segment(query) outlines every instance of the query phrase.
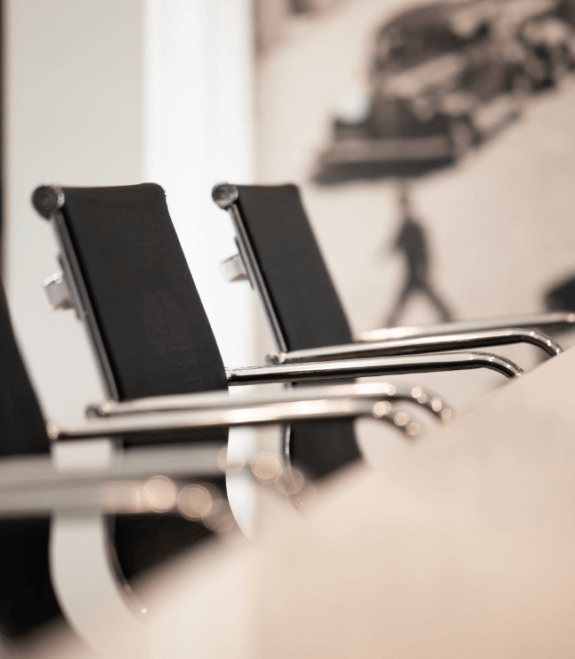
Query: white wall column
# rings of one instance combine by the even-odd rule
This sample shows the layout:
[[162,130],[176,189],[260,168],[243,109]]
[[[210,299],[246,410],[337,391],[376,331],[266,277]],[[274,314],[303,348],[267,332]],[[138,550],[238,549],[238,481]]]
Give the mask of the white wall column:
[[[211,201],[211,187],[220,181],[248,182],[252,179],[253,159],[253,49],[251,0],[144,0],[144,111],[144,178],[160,183],[167,190],[169,207],[199,292],[207,311],[226,365],[231,366],[254,364],[254,297],[249,285],[223,282],[219,269],[220,262],[236,251],[230,218]],[[233,510],[244,531],[250,535],[254,508],[254,489],[244,476],[228,478],[228,492]],[[250,429],[230,431],[229,452],[231,457],[252,452],[254,435]]]
[[221,181],[244,182],[251,180],[253,165],[252,127],[253,85],[252,23],[251,0],[144,0],[145,68],[144,172],[147,179],[159,182],[167,190],[170,210],[195,280],[213,326],[226,364],[230,366],[253,363],[252,339],[253,329],[252,298],[248,286],[235,286],[222,281],[218,263],[235,252],[231,224],[227,216],[213,204],[210,193],[213,185]]

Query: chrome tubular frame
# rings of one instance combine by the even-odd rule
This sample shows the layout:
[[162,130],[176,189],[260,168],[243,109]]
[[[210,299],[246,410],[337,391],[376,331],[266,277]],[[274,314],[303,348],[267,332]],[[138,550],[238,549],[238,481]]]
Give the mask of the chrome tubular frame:
[[324,396],[325,398],[344,397],[365,398],[394,402],[406,402],[418,405],[444,423],[451,418],[451,411],[445,404],[441,397],[419,386],[411,387],[386,383],[333,385],[328,387],[315,387],[311,389],[286,390],[281,393],[256,393],[246,396],[230,398],[227,394],[220,393],[167,396],[143,399],[119,403],[111,400],[104,401],[88,408],[87,413],[89,417],[107,417],[154,412],[190,411],[209,407],[213,409],[228,408],[232,402],[246,408],[280,401],[303,401]]
[[241,213],[235,202],[239,197],[237,187],[228,183],[223,183],[215,186],[212,191],[212,198],[219,207],[229,212],[236,235],[236,243],[240,258],[243,264],[246,275],[251,287],[255,289],[260,297],[264,306],[265,314],[275,341],[280,350],[288,350],[281,328],[280,323],[264,282],[263,276],[259,268],[257,260],[253,251]]
[[451,334],[423,337],[418,336],[367,343],[361,343],[286,352],[271,353],[268,357],[268,364],[291,364],[332,360],[339,359],[421,354],[457,350],[465,350],[502,345],[525,343],[531,344],[541,349],[549,356],[556,356],[562,352],[562,348],[548,336],[538,331],[523,329],[500,329],[456,334]]
[[172,436],[177,436],[200,429],[235,426],[280,424],[288,422],[366,417],[382,419],[394,411],[390,406],[382,407],[382,403],[388,402],[379,392],[361,397],[349,394],[333,396],[324,389],[321,394],[302,396],[296,391],[293,396],[287,397],[283,394],[270,395],[266,402],[246,407],[244,402],[234,402],[234,397],[228,397],[228,406],[207,407],[183,411],[132,413],[60,423],[51,420],[47,425],[48,436],[53,440],[68,440],[123,437],[133,437],[138,441],[158,440],[158,435],[168,440]]
[[[225,394],[186,395],[144,399],[125,403],[106,401],[88,408],[92,418],[71,423],[47,423],[51,439],[74,440],[135,435],[142,442],[159,432],[166,438],[173,432],[226,425],[242,426],[303,420],[368,417],[387,423],[410,438],[417,436],[419,428],[409,415],[395,408],[391,402],[411,401],[423,406],[444,423],[452,416],[440,399],[417,387],[410,390],[383,383],[362,385],[344,385],[311,389],[301,393],[296,391],[241,397],[236,401]],[[175,500],[184,483],[197,482],[228,472],[237,473],[245,467],[244,463],[238,465],[226,463],[225,446],[220,443],[204,443],[198,445],[140,448],[118,455],[112,465],[92,471],[57,471],[51,458],[11,458],[0,461],[0,518],[8,516],[35,516],[65,512],[80,513],[91,511],[120,514],[157,513],[180,514],[174,505],[158,507],[149,496],[149,489],[158,486],[170,489],[170,501]]]
[[383,375],[453,371],[483,368],[493,370],[511,379],[522,374],[523,370],[509,360],[492,354],[476,352],[466,353],[446,353],[415,355],[409,355],[402,357],[381,357],[369,359],[350,359],[342,361],[322,362],[287,365],[275,365],[264,367],[247,367],[227,370],[228,383],[232,385],[311,381],[329,379],[362,377]]
[[531,329],[551,331],[562,331],[575,329],[575,312],[554,312],[550,313],[525,315],[465,321],[458,321],[442,324],[422,326],[387,328],[361,331],[354,334],[354,339],[359,342],[375,342],[412,337],[434,337],[446,334],[454,334],[494,330],[500,330],[513,328],[520,329]]
[[250,242],[244,222],[236,202],[239,196],[237,188],[233,185],[225,183],[214,186],[212,193],[212,198],[219,207],[229,212],[236,235],[236,244],[238,248],[239,256],[243,264],[246,276],[251,285],[257,292],[264,306],[266,318],[277,346],[281,351],[287,351],[287,346],[281,328],[279,320],[276,313]]
[[[118,391],[113,372],[84,280],[79,262],[76,257],[74,248],[61,210],[65,203],[65,194],[59,185],[45,185],[35,190],[32,199],[33,204],[38,213],[48,221],[54,231],[59,249],[58,259],[62,270],[62,284],[66,287],[69,297],[69,304],[75,311],[87,334],[90,346],[95,356],[98,369],[102,382],[108,395],[117,399]],[[42,205],[43,198],[47,199],[48,203]]]

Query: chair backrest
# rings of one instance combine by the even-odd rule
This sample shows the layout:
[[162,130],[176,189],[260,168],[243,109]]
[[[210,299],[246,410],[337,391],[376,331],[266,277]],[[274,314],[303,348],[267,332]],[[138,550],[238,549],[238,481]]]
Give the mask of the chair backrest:
[[[240,246],[250,252],[244,258],[254,257],[250,266],[258,271],[260,284],[267,299],[266,311],[275,330],[278,347],[284,350],[295,350],[351,343],[352,337],[348,321],[307,217],[298,188],[293,185],[275,186],[221,186],[233,189],[233,210]],[[213,194],[217,198],[218,187]]]
[[[169,214],[163,189],[154,183],[120,187],[84,188],[41,186],[35,190],[32,201],[39,213],[53,224],[60,247],[60,259],[67,289],[78,315],[85,321],[110,396],[121,401],[145,397],[227,390],[227,378],[219,350]],[[129,578],[169,558],[207,535],[205,527],[177,517],[132,516],[117,519],[114,532],[119,563],[125,576]],[[217,429],[191,437],[187,441],[227,441],[228,429]],[[225,490],[225,480],[221,478],[213,481],[220,489]]]
[[[169,214],[163,189],[154,183],[133,186],[100,188],[38,188],[33,198],[38,211],[52,218],[60,244],[67,284],[74,289],[75,306],[82,306],[110,393],[115,399],[122,400],[153,396],[227,390],[225,369],[211,328]],[[49,214],[41,202],[50,197],[50,190],[57,192],[57,205]]]
[[[269,186],[239,186],[223,184],[213,189],[213,200],[221,207],[230,211],[237,237],[238,247],[252,283],[259,295],[279,350],[293,350],[351,343],[353,339],[347,319],[307,217],[298,188],[293,185]],[[317,476],[325,476],[357,459],[360,455],[352,421],[315,424],[293,424],[290,433],[289,453],[293,461]]]

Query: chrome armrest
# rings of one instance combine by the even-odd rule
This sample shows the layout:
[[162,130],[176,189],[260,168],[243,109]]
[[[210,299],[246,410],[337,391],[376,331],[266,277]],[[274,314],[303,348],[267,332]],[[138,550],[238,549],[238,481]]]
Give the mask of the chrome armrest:
[[457,321],[441,324],[425,326],[399,327],[360,331],[354,335],[354,340],[361,342],[384,341],[391,339],[402,339],[408,337],[419,337],[502,329],[534,329],[550,331],[562,331],[575,329],[575,312],[553,312],[551,313],[534,314],[463,321]]
[[[270,464],[269,453],[257,453],[245,460],[230,463],[220,444],[203,444],[199,446],[171,446],[166,448],[136,449],[119,455],[113,465],[93,471],[76,470],[58,471],[49,457],[35,458],[12,458],[0,460],[0,518],[44,517],[64,513],[80,519],[94,520],[94,515],[111,514],[164,514],[181,516],[189,520],[203,523],[210,530],[219,534],[233,531],[236,527],[232,512],[222,492],[208,481],[209,477],[245,471],[257,483],[274,485],[274,492],[293,500],[296,505],[305,503],[307,483],[304,474],[275,460]],[[267,479],[273,467],[273,480]],[[407,427],[401,429],[409,435]]]
[[144,449],[136,448],[120,453],[111,464],[105,467],[91,470],[57,470],[52,459],[48,457],[5,458],[0,461],[0,489],[17,485],[33,487],[39,484],[51,483],[72,484],[80,482],[98,481],[104,478],[114,480],[131,480],[145,479],[160,473],[171,478],[188,477],[210,477],[222,474],[221,461],[222,444],[218,442],[206,442],[199,445],[190,446],[148,447]]
[[[335,385],[304,390],[288,390],[281,393],[281,400],[289,400],[298,401],[317,398],[323,396],[327,398],[352,396],[356,398],[364,398],[393,403],[409,403],[419,406],[445,424],[452,419],[452,411],[445,403],[441,397],[420,386],[398,385],[387,383]],[[227,394],[218,393],[212,394],[166,396],[123,402],[108,400],[91,406],[86,410],[89,417],[112,417],[139,413],[189,411],[209,407],[216,409],[228,407],[231,399]],[[234,396],[233,400],[246,408],[273,402],[278,399],[278,395],[257,393],[249,396],[238,397]]]
[[[157,397],[121,403],[107,401],[88,407],[89,419],[67,423],[48,422],[47,428],[50,439],[67,440],[133,436],[142,441],[179,434],[210,427],[254,425],[306,420],[370,417],[391,425],[411,439],[419,434],[419,425],[406,413],[393,407],[395,402],[411,402],[422,406],[444,423],[451,419],[451,411],[442,400],[419,387],[405,387],[384,383],[329,386],[245,396],[230,397],[226,392],[195,395]],[[135,449],[119,456],[115,463],[105,468],[91,471],[57,471],[49,458],[13,459],[0,461],[0,517],[45,515],[61,511],[76,512],[97,511],[109,513],[164,513],[190,515],[180,504],[186,501],[186,484],[230,471],[236,473],[245,467],[227,463],[221,442],[191,446],[176,446]]]
[[[102,437],[123,437],[136,436],[139,441],[156,440],[159,435],[166,439],[172,436],[185,436],[196,430],[226,426],[267,425],[309,420],[367,417],[385,420],[396,411],[387,403],[397,395],[397,388],[383,384],[370,385],[346,385],[342,387],[321,387],[246,396],[229,396],[225,393],[193,396],[176,396],[147,399],[123,403],[109,401],[89,407],[90,417],[82,420],[62,423],[51,421],[47,424],[48,436],[54,440],[69,440]],[[426,394],[418,387],[408,393],[403,391],[403,398],[424,405],[445,422],[451,414],[444,412],[443,402],[437,396],[426,401]]]
[[457,333],[433,336],[414,336],[401,339],[390,339],[383,341],[368,342],[286,352],[279,352],[268,354],[268,364],[290,364],[356,358],[421,354],[457,350],[465,350],[520,343],[529,343],[543,350],[547,355],[556,356],[562,352],[562,348],[548,336],[536,330],[520,329],[500,329],[461,333]]
[[165,513],[181,514],[176,504],[178,495],[190,481],[198,482],[225,473],[226,467],[222,460],[221,444],[203,444],[199,446],[177,446],[136,449],[120,455],[112,465],[99,469],[87,471],[68,470],[62,471],[56,469],[50,457],[18,458],[8,458],[0,461],[0,517],[49,515],[58,512],[78,512],[97,511],[116,514]]
[[509,378],[517,377],[523,373],[522,369],[508,359],[487,353],[473,352],[464,353],[445,353],[399,356],[393,357],[380,357],[369,359],[355,359],[297,364],[286,364],[257,367],[248,367],[226,370],[229,385],[254,384],[310,381],[328,379],[368,377],[384,375],[465,370],[484,368],[493,370]]

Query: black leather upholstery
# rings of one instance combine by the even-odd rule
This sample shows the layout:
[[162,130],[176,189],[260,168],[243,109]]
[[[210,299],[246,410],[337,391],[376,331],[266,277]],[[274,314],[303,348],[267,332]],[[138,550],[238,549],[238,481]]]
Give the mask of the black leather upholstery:
[[[59,610],[50,581],[48,557],[49,522],[48,518],[27,520],[0,520],[0,632],[17,638],[58,616]],[[3,292],[0,284],[0,357],[2,365],[0,372],[0,453],[1,457],[48,454],[49,442],[46,433],[43,417],[16,344]]]
[[293,350],[351,343],[353,339],[347,319],[310,225],[297,187],[293,185],[276,186],[237,186],[239,194],[237,202],[277,317],[288,349]]
[[[293,350],[351,343],[352,335],[346,316],[322,256],[302,203],[298,188],[293,185],[275,186],[237,186],[238,194],[237,204],[287,348]],[[323,424],[293,424],[291,431],[290,453],[293,461],[321,477],[358,458],[359,454],[352,421],[340,421]]]
[[[152,396],[228,390],[225,369],[211,328],[169,214],[163,189],[154,183],[131,186],[106,188],[64,188],[65,201],[62,211],[114,376],[120,400]],[[121,567],[128,578],[153,566],[209,534],[204,527],[177,517],[118,517],[115,530],[117,552]],[[227,429],[192,437],[189,441],[227,441]],[[224,489],[222,478],[215,484]]]
[[155,183],[114,188],[64,188],[65,200],[63,212],[114,373],[121,400],[151,396],[219,390],[227,390],[225,371],[217,345],[168,212],[164,191]]
[[1,430],[0,453],[1,457],[49,453],[49,442],[42,413],[17,347],[3,290],[0,283],[0,358],[2,366],[0,370],[0,426]]

